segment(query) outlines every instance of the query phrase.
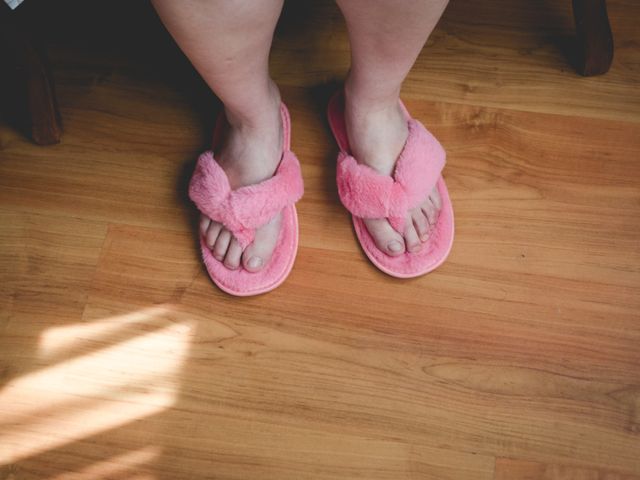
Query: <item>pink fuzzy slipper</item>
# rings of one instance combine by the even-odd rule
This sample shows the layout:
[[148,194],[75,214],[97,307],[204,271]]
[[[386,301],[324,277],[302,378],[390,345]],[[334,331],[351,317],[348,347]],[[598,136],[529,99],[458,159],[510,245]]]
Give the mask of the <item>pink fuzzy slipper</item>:
[[[432,271],[444,262],[451,250],[454,234],[454,223],[452,206],[445,183],[441,175],[446,155],[440,143],[426,129],[421,123],[412,118],[402,104],[408,123],[409,135],[403,150],[397,160],[393,177],[380,174],[368,166],[360,164],[351,156],[344,118],[344,94],[340,91],[329,101],[328,118],[332,131],[340,149],[337,162],[337,182],[339,195],[344,206],[351,212],[356,234],[364,251],[373,264],[389,275],[400,278],[416,277]],[[387,218],[393,228],[400,233],[404,231],[405,216],[408,210],[415,207],[424,201],[436,184],[443,202],[436,225],[432,230],[429,238],[420,251],[392,257],[377,248],[362,218]]]
[[[286,279],[294,263],[298,244],[298,222],[295,204],[303,195],[303,183],[299,163],[295,155],[290,150],[290,117],[283,103],[281,109],[284,136],[282,158],[274,176],[260,183],[231,190],[227,176],[216,161],[212,150],[203,153],[199,158],[189,186],[189,196],[203,214],[215,221],[223,224],[235,237],[244,249],[252,243],[256,229],[264,225],[282,211],[282,222],[278,240],[271,259],[260,271],[253,273],[246,270],[241,266],[236,270],[230,270],[214,257],[204,238],[200,235],[201,252],[207,270],[214,283],[225,292],[238,296],[258,295],[274,289]],[[222,112],[215,126],[213,148],[217,147],[227,123]]]

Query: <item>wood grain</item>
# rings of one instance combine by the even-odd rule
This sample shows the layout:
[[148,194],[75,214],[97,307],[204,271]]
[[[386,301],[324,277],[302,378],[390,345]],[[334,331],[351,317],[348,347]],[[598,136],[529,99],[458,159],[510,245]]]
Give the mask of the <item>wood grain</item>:
[[496,460],[496,480],[637,480],[640,476],[620,474],[612,471],[603,471],[598,469],[590,468],[577,467],[569,465],[548,465],[530,461],[517,460],[501,458]]
[[167,64],[120,47],[130,36],[108,45],[89,35],[85,47],[73,42],[74,22],[50,49],[66,131],[61,144],[43,150],[3,124],[0,129],[0,479],[231,479],[634,480],[640,477],[640,152],[640,103],[637,95],[640,33],[633,26],[640,7],[629,0],[609,0],[609,15],[619,51],[608,75],[584,80],[569,69],[554,39],[571,26],[570,3],[548,2],[539,10],[527,1],[453,2],[407,82],[404,97],[408,108],[438,136],[449,154],[445,175],[456,211],[456,242],[449,260],[433,274],[405,282],[386,277],[370,265],[359,248],[334,186],[336,149],[324,119],[325,103],[347,68],[348,54],[341,17],[333,4],[318,0],[287,4],[271,61],[293,119],[293,147],[301,160],[306,191],[300,205],[300,252],[288,282],[269,295],[240,299],[227,296],[213,286],[200,263],[194,231],[195,213],[184,192],[196,155],[207,143],[216,104],[160,32],[148,7],[135,7],[121,29],[149,32],[146,41]]

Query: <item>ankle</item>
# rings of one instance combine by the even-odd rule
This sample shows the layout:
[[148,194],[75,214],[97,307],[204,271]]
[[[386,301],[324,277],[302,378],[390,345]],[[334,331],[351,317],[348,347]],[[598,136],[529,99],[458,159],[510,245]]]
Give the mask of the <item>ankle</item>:
[[352,153],[358,163],[365,164],[384,175],[391,175],[397,158],[405,144],[408,134],[408,126],[399,99],[399,92],[383,95],[370,95],[357,89],[353,90],[353,85],[346,83],[345,88],[345,116],[346,128]]
[[387,113],[393,113],[399,108],[400,88],[382,89],[376,87],[372,88],[363,83],[353,80],[350,74],[345,83],[344,87],[345,99],[345,109],[347,114],[353,117],[367,117],[371,115]]
[[273,129],[273,126],[279,124],[280,116],[281,97],[278,89],[274,82],[270,82],[263,93],[259,95],[250,103],[244,101],[240,106],[229,102],[225,104],[225,115],[231,128],[240,132],[254,133],[263,132],[267,132]]

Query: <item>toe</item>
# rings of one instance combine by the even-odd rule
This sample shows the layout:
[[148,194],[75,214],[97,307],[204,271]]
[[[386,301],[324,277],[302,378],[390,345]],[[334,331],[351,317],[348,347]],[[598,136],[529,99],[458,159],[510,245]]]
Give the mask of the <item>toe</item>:
[[420,208],[412,210],[411,216],[413,223],[415,229],[422,243],[428,239],[429,230],[429,226],[428,219]]
[[414,253],[420,250],[421,246],[421,242],[415,227],[409,218],[406,224],[404,235],[405,243],[409,252]]
[[388,221],[381,219],[371,219],[369,220],[365,220],[365,224],[369,232],[373,238],[378,249],[391,256],[396,256],[404,253],[405,249],[404,240],[401,235],[392,228]]
[[265,225],[256,231],[255,237],[253,243],[246,248],[242,256],[242,263],[244,268],[250,272],[258,272],[267,264],[271,257],[276,245],[281,225],[281,215],[278,215]]
[[429,196],[429,198],[432,202],[438,212],[440,210],[442,206],[442,202],[440,194],[437,188],[435,186]]
[[438,215],[438,210],[432,200],[430,196],[429,199],[422,204],[421,209],[427,219],[430,229],[436,226]]
[[202,214],[200,216],[199,228],[202,235],[205,236],[209,227],[211,220],[206,216]]
[[219,234],[222,229],[222,224],[215,222],[210,222],[210,223],[206,232],[205,238],[207,246],[212,250],[213,250],[215,244]]
[[229,245],[232,237],[230,232],[226,229],[222,229],[217,239],[213,248],[213,252],[214,256],[217,260],[222,261],[225,257]]
[[224,259],[224,265],[231,270],[235,270],[239,267],[242,254],[242,247],[234,236],[231,240]]
[[248,271],[254,273],[260,271],[264,267],[265,261],[261,255],[253,252],[242,256],[243,267]]

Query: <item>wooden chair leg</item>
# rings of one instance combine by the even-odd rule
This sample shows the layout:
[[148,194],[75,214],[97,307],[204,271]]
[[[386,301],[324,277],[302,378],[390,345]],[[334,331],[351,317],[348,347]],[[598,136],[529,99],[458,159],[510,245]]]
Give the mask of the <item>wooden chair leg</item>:
[[31,121],[31,136],[35,143],[45,145],[59,143],[62,132],[62,124],[54,88],[51,72],[41,56],[32,48],[28,51],[28,61],[29,67],[27,84],[29,109]]
[[47,145],[59,143],[62,132],[62,124],[55,94],[52,76],[43,53],[38,50],[27,26],[18,24],[18,17],[13,17],[13,13],[4,13],[0,19],[0,41],[3,45],[4,54],[2,60],[3,68],[12,79],[8,83],[14,91],[3,93],[17,97],[9,100],[13,105],[14,113],[23,118],[16,122],[28,130],[33,141],[41,145]]
[[606,7],[606,0],[573,0],[573,10],[577,33],[579,61],[578,70],[581,75],[588,76],[603,74],[608,71],[612,62],[614,50],[613,38]]

